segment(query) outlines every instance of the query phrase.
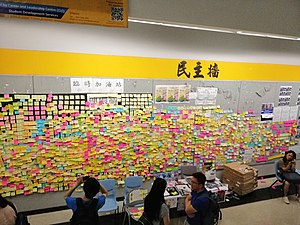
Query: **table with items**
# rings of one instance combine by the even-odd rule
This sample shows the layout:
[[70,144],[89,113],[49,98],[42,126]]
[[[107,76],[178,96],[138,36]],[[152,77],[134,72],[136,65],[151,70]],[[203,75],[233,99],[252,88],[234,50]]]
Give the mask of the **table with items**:
[[[185,198],[187,194],[191,192],[190,185],[190,177],[185,178],[187,179],[183,179],[176,181],[172,181],[168,182],[167,187],[164,194],[166,202],[167,205],[171,208],[177,208],[177,212],[178,211],[184,210]],[[210,181],[205,183],[205,188],[213,195],[214,195],[218,203],[226,201],[225,200],[226,193],[228,190],[228,185],[223,183],[217,178],[214,179],[216,180]]]
[[[168,181],[166,189],[164,195],[166,202],[170,209],[172,209],[175,211],[183,211],[185,208],[185,201],[186,195],[191,192],[190,185],[191,178],[187,177],[186,179]],[[205,187],[211,194],[215,195],[215,199],[219,202],[225,202],[225,195],[228,190],[228,185],[222,183],[217,177],[214,181],[206,182]],[[137,221],[143,213],[144,209],[143,204],[135,207],[128,207],[126,211],[132,219]]]

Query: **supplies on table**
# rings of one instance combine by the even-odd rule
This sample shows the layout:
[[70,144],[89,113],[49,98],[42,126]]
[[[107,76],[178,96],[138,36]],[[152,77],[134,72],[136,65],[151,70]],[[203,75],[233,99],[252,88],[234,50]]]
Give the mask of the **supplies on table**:
[[229,188],[233,190],[233,192],[234,192],[240,195],[244,195],[253,192],[254,190],[257,186],[257,180],[258,170],[248,165],[243,164],[239,162],[232,162],[234,163],[229,163],[224,165],[223,178],[223,183],[224,183],[228,184]]

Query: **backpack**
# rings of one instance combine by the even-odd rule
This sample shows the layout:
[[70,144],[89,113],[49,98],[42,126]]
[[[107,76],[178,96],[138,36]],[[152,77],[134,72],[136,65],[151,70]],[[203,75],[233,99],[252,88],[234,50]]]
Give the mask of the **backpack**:
[[97,225],[98,223],[98,214],[97,209],[98,199],[93,198],[92,202],[88,205],[84,205],[83,200],[80,198],[76,198],[76,201],[77,209],[73,214],[72,218],[71,219],[71,225]]
[[209,202],[208,204],[209,206],[208,211],[204,214],[202,214],[202,225],[217,225],[219,220],[222,220],[222,213],[220,209],[220,207],[216,200],[211,196],[207,197],[202,197],[204,198],[208,198]]
[[146,225],[153,225],[153,224],[146,216],[144,212],[141,217],[140,217],[138,221],[141,223],[139,224]]
[[30,225],[30,222],[29,224],[28,219],[26,215],[22,213],[18,212],[20,213],[18,213],[16,208],[14,204],[12,202],[8,201],[8,205],[12,208],[13,208],[13,209],[16,214],[16,221],[15,225]]

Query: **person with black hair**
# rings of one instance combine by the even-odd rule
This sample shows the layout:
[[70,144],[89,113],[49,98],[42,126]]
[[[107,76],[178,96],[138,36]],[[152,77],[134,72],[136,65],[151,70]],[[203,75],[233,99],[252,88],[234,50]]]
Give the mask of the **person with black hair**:
[[161,225],[159,224],[170,225],[169,209],[165,202],[164,195],[164,194],[167,184],[166,180],[165,180],[161,178],[156,178],[154,181],[150,191],[146,197],[144,201],[144,214],[147,219],[151,221],[153,225]]
[[17,215],[16,214],[15,210],[12,208],[11,203],[0,195],[0,225],[15,225]]
[[200,172],[197,172],[192,175],[191,180],[191,186],[192,192],[186,196],[185,203],[185,211],[187,215],[187,217],[185,221],[185,225],[202,225],[202,221],[204,217],[204,215],[208,212],[209,208],[209,194],[205,187],[206,178],[204,174]]
[[300,175],[294,171],[296,171],[296,154],[294,151],[290,150],[286,151],[284,157],[282,158],[278,161],[279,171],[281,175],[284,180],[284,185],[283,189],[284,189],[283,201],[287,204],[289,204],[288,194],[290,187],[291,184],[295,184],[297,187],[297,191],[298,197],[297,199],[300,203]]
[[[98,210],[105,204],[105,200],[108,193],[106,189],[94,178],[90,177],[79,177],[76,182],[76,184],[69,189],[66,193],[64,197],[68,207],[73,210],[73,215],[71,220],[71,224],[85,224],[94,225],[98,223]],[[77,187],[83,183],[84,197],[80,198],[71,197],[72,194]],[[102,194],[98,198],[94,198],[99,192],[100,190]]]

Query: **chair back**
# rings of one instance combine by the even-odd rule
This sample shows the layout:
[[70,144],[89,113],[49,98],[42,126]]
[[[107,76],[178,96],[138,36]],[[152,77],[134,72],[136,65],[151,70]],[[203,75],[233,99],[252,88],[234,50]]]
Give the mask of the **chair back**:
[[140,217],[138,221],[143,225],[153,225],[153,224],[146,216],[144,212],[141,217]]
[[136,188],[138,189],[131,190],[128,194],[126,198],[126,202],[125,203],[127,207],[131,207],[142,206],[144,204],[144,200],[148,193],[148,190],[144,188]]
[[143,183],[142,178],[141,176],[130,176],[125,178],[124,193],[125,197],[127,196],[130,191],[138,188],[142,188],[143,187]]
[[104,179],[106,180],[102,180],[101,179],[100,184],[103,185],[108,192],[108,196],[112,195],[116,195],[116,187],[117,181],[113,179]]
[[276,160],[275,163],[275,169],[274,167],[275,171],[275,175],[278,181],[283,182],[283,180],[280,174],[279,161],[280,160]]

